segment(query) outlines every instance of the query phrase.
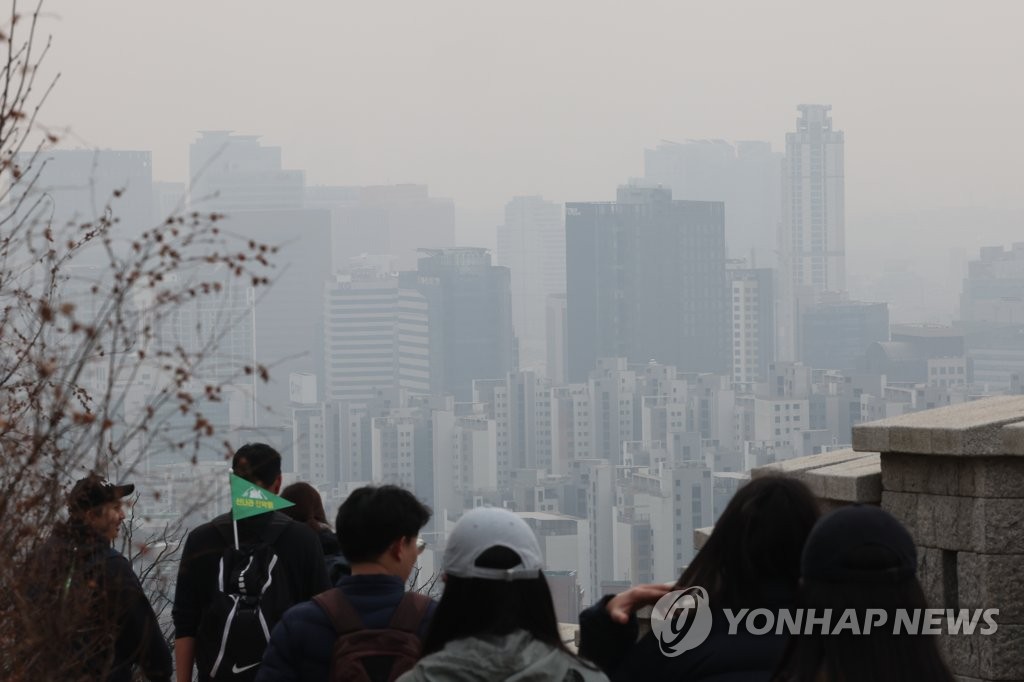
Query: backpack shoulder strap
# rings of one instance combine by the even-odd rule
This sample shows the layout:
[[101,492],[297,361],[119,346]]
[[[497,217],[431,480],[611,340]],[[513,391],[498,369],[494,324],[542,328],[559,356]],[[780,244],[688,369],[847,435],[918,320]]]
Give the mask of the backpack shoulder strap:
[[342,636],[365,628],[364,624],[359,616],[340,588],[333,588],[313,596],[313,601],[327,614],[335,630],[337,636]]
[[427,612],[432,601],[429,597],[415,592],[406,592],[397,606],[389,624],[389,628],[416,634]]

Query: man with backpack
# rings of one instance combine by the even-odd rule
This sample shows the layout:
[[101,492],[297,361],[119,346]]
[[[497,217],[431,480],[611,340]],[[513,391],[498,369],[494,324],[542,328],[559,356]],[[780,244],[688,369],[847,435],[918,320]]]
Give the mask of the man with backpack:
[[275,510],[288,503],[277,496],[282,483],[280,454],[267,444],[247,444],[236,451],[232,464],[232,511],[194,528],[187,537],[180,562],[172,614],[175,628],[175,655],[177,682],[190,682],[195,666],[200,682],[223,680],[246,682],[255,679],[271,630],[289,606],[306,600],[329,587],[320,541],[310,528]]
[[418,535],[429,520],[432,512],[411,493],[395,485],[366,486],[353,492],[339,508],[335,526],[342,551],[351,566],[351,575],[342,577],[336,587],[290,609],[273,630],[256,682],[329,682],[346,681],[387,682],[410,668],[420,656],[421,642],[436,604],[427,596],[405,591],[406,585],[424,546]]
[[74,485],[67,499],[68,520],[57,524],[48,540],[32,557],[24,578],[30,584],[26,596],[39,617],[27,621],[23,636],[34,645],[36,654],[23,671],[33,679],[86,679],[110,682],[129,682],[137,668],[148,681],[170,682],[172,673],[171,656],[156,616],[129,561],[110,545],[118,534],[125,516],[121,499],[132,494],[135,485],[114,485],[93,473]]

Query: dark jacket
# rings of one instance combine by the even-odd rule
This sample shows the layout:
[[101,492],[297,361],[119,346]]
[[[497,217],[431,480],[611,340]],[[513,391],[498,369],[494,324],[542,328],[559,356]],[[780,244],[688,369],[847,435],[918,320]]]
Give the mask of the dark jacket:
[[[280,622],[275,626],[256,681],[261,682],[327,682],[333,646],[336,637],[335,630],[327,614],[315,602],[307,601],[288,610]],[[387,575],[343,576],[338,585],[367,628],[386,628],[405,591],[404,583],[399,577]],[[423,638],[435,607],[432,603],[420,627],[419,636]]]
[[351,574],[351,567],[341,551],[339,540],[334,532],[328,527],[322,527],[318,533],[324,555],[330,585],[337,585],[341,577]]
[[[177,638],[197,636],[201,619],[207,605],[213,602],[218,592],[218,575],[219,563],[227,544],[216,526],[230,520],[230,512],[192,529],[187,537],[180,561],[172,614]],[[288,586],[287,594],[292,604],[307,600],[329,587],[321,544],[314,531],[305,524],[296,522],[277,511],[238,521],[239,544],[255,544],[265,534],[272,521],[288,523],[287,527],[273,544]],[[199,679],[204,680],[208,676],[200,670]]]
[[[768,682],[782,658],[788,636],[771,634],[756,636],[748,633],[742,623],[734,635],[728,634],[728,621],[720,609],[713,609],[713,620],[710,634],[702,644],[675,657],[664,656],[653,634],[649,632],[637,642],[638,626],[635,616],[625,625],[611,620],[606,608],[611,596],[607,596],[580,614],[580,655],[597,663],[608,675],[611,680],[655,680],[697,682]],[[769,589],[764,608],[792,608],[793,598],[791,590]]]
[[[40,651],[40,664],[46,666],[56,663],[73,667],[75,673],[110,682],[130,682],[135,667],[139,667],[146,679],[154,681],[170,680],[173,673],[170,650],[162,635],[157,618],[129,561],[110,546],[109,542],[82,525],[70,522],[59,525],[34,558],[32,569],[36,595],[34,600],[40,617],[38,625],[45,634],[47,651]],[[60,675],[72,680],[70,669]]]

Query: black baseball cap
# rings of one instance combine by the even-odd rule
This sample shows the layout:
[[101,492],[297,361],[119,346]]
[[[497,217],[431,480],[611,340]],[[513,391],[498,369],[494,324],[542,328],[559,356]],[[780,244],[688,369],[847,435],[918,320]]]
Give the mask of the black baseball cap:
[[854,505],[841,508],[821,518],[808,536],[802,555],[801,570],[803,580],[810,582],[860,584],[901,583],[914,577],[917,569],[917,553],[913,539],[906,529],[895,517],[878,507],[867,505]]
[[116,485],[109,482],[97,474],[91,473],[90,475],[76,482],[67,497],[67,506],[70,511],[85,511],[123,498],[133,493],[135,489],[134,484],[126,484]]

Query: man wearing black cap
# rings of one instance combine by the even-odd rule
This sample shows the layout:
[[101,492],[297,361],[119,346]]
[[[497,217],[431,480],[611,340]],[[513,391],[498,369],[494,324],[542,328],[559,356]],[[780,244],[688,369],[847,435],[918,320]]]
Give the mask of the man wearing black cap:
[[33,622],[37,630],[26,634],[39,640],[40,679],[51,677],[53,672],[65,679],[94,679],[119,682],[131,680],[135,666],[140,668],[146,679],[163,682],[171,679],[172,667],[170,652],[152,608],[128,560],[111,546],[125,518],[121,499],[135,491],[133,485],[113,485],[94,473],[76,482],[67,498],[69,519],[55,526],[53,533],[33,559],[31,580],[35,583],[33,608],[41,616]]

